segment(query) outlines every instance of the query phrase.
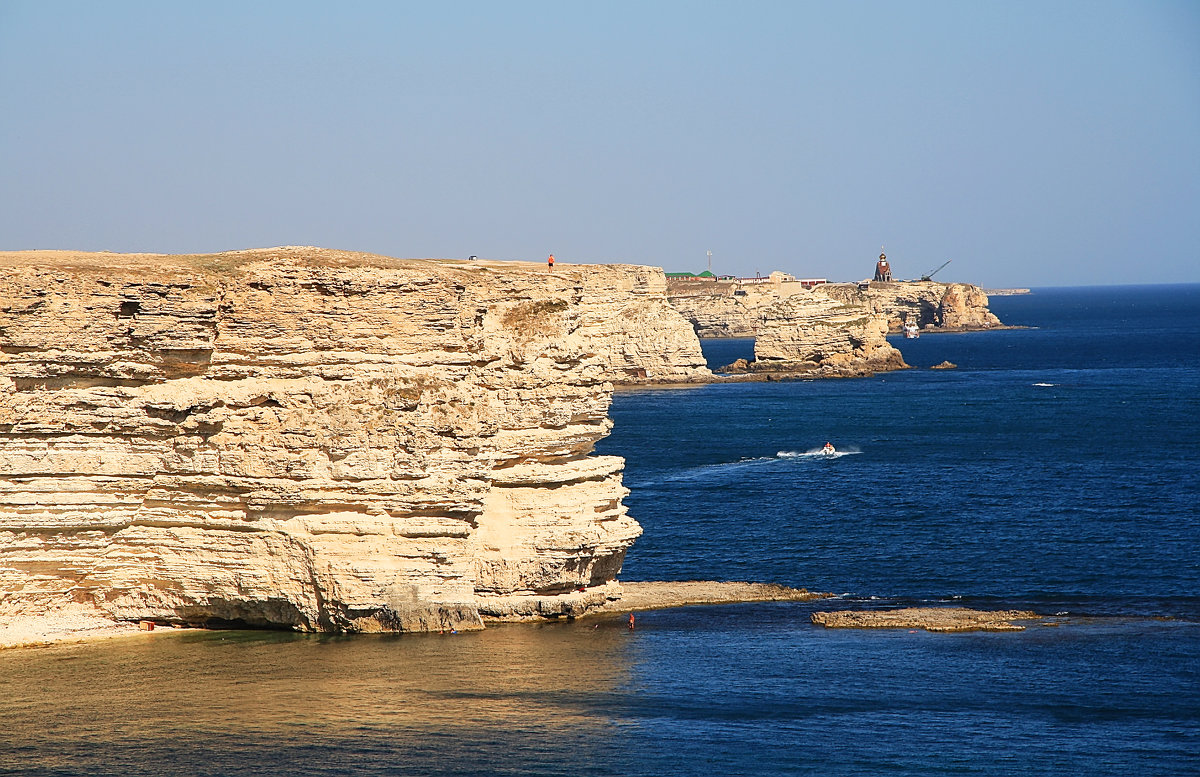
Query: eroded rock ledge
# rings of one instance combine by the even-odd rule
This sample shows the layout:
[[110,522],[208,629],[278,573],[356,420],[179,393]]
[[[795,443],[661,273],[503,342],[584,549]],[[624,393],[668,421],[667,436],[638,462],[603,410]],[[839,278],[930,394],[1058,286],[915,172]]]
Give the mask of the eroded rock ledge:
[[610,430],[611,381],[689,381],[710,379],[690,325],[666,305],[662,271],[632,266],[560,266],[550,275],[541,265],[407,260],[311,248],[279,248],[200,256],[170,256],[27,252],[0,255],[0,615],[58,614],[168,623],[236,623],[313,630],[375,631],[481,627],[481,616],[524,617],[582,613],[619,594],[614,582],[627,549],[641,531],[622,504],[621,458],[591,456],[593,445]]
[[[780,312],[770,312],[772,307],[789,300],[831,299],[846,305],[861,308],[860,315],[879,315],[883,317],[887,332],[898,333],[906,321],[927,331],[963,331],[998,328],[1003,324],[988,310],[988,297],[979,286],[928,281],[872,282],[863,288],[858,284],[826,284],[809,289],[799,282],[742,283],[737,281],[672,280],[668,281],[667,293],[670,303],[692,323],[700,338],[757,337],[765,321],[778,320]],[[799,311],[805,306],[801,304],[792,308]]]
[[831,593],[811,592],[803,588],[793,588],[777,584],[741,582],[693,581],[623,582],[623,593],[621,599],[608,602],[602,610],[610,612],[625,611],[642,611],[696,605],[730,604],[735,603],[789,601],[807,601],[833,597]]

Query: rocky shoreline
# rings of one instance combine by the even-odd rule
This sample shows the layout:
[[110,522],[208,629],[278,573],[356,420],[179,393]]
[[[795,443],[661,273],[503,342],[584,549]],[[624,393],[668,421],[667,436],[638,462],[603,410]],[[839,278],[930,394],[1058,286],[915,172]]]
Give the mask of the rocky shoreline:
[[[714,581],[636,581],[612,585],[602,605],[579,609],[577,614],[567,616],[588,618],[694,606],[773,602],[800,602],[836,598],[834,594],[765,583]],[[919,629],[934,633],[999,632],[1024,631],[1028,622],[1060,625],[1035,612],[1019,610],[986,611],[959,607],[914,607],[888,610],[848,610],[815,612],[810,617],[812,624],[828,628],[855,629]],[[0,650],[86,642],[177,631],[186,627],[147,629],[132,622],[118,622],[81,609],[67,609],[39,615],[0,615]],[[523,622],[546,619],[535,613],[526,613],[522,616],[484,616],[484,624]]]

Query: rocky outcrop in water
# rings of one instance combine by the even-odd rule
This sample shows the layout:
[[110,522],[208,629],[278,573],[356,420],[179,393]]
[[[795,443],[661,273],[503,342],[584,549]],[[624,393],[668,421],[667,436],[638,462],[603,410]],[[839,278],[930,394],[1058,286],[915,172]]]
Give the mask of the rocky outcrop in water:
[[616,594],[615,576],[640,528],[622,505],[621,458],[590,455],[595,442],[609,432],[610,381],[707,380],[708,374],[691,328],[665,304],[662,271],[630,266],[558,266],[552,275],[537,265],[403,260],[318,249],[284,248],[202,256],[157,256],[45,252],[0,255],[0,614],[88,613],[118,620],[200,623],[228,621],[311,630],[411,630],[479,627],[482,618],[582,614]]
[[886,322],[881,315],[872,313],[863,307],[839,303],[821,294],[815,292],[787,297],[762,311],[755,343],[755,360],[746,367],[751,372],[790,373],[834,377],[860,376],[907,367],[900,353],[886,339]]

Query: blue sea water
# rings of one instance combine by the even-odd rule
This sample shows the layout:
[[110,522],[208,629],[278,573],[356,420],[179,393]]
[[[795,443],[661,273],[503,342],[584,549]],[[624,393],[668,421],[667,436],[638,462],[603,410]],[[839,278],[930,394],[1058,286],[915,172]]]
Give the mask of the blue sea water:
[[[158,638],[0,653],[0,774],[277,774],[818,775],[935,774],[1176,775],[1200,772],[1200,286],[1041,289],[1028,296],[992,298],[992,308],[1005,322],[1029,328],[895,341],[916,369],[864,379],[733,384],[618,392],[611,412],[617,426],[599,451],[627,457],[628,506],[646,530],[625,561],[623,579],[715,579],[771,581],[839,594],[835,601],[682,608],[641,614],[632,633],[620,618],[491,628],[478,634],[354,638],[250,632],[187,632]],[[929,634],[924,632],[823,630],[809,621],[816,609],[892,607],[911,603],[1030,609],[1057,617],[1018,633]],[[753,347],[747,340],[705,342],[711,363],[725,364]],[[844,454],[831,460],[806,455],[829,440]],[[956,370],[927,370],[946,359]]]
[[[893,340],[916,369],[867,379],[713,385],[686,392],[646,391],[618,395],[612,412],[617,428],[602,450],[627,457],[628,505],[647,530],[625,567],[626,578],[765,579],[863,597],[1007,604],[1081,613],[1200,616],[1200,557],[1195,518],[1200,450],[1200,287],[1060,289],[992,300],[1003,321],[1032,328]],[[852,454],[829,461],[804,455],[827,441]],[[722,362],[752,342],[714,342],[714,362]],[[925,369],[945,359],[959,365],[954,371]]]

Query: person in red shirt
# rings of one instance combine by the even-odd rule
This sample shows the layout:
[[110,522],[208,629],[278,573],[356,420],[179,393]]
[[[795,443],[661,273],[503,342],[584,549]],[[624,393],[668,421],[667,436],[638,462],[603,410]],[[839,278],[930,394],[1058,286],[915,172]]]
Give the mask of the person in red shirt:
[[548,258],[549,271],[553,271],[554,263],[555,262],[554,255],[551,253]]

